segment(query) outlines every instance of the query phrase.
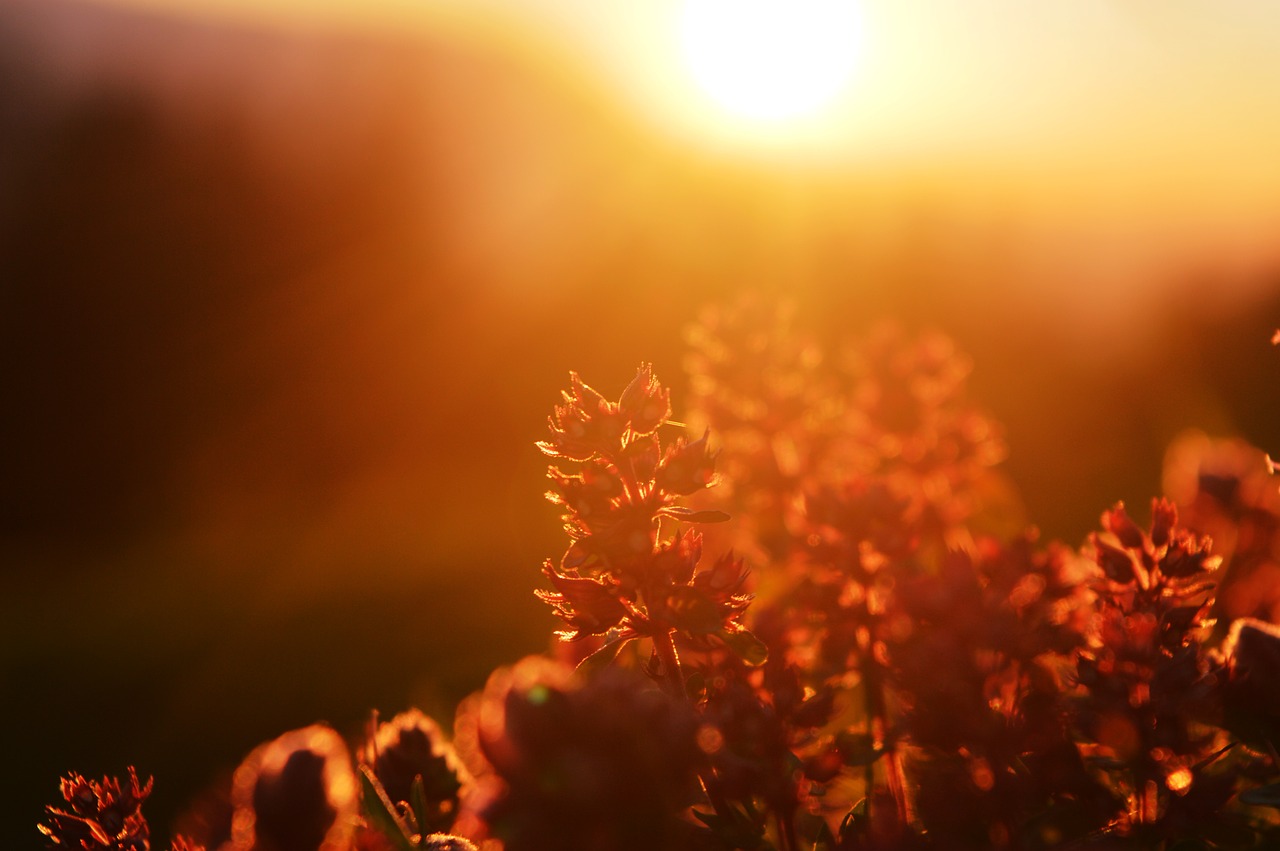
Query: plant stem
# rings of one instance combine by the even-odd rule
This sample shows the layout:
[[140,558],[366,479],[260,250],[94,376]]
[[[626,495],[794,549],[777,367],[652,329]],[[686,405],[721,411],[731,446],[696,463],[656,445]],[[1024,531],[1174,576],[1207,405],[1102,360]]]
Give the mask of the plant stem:
[[[888,789],[894,801],[900,825],[905,827],[911,820],[910,807],[907,800],[907,789],[898,752],[894,743],[888,736],[888,710],[881,668],[871,644],[862,655],[862,664],[865,706],[868,718],[868,728],[872,738],[873,747],[882,750]],[[871,811],[870,803],[874,789],[874,764],[868,764],[864,773],[869,819]],[[875,640],[873,632],[869,644]]]
[[776,813],[777,818],[781,851],[799,851],[799,844],[795,832],[795,823],[793,814],[789,811]]
[[[690,699],[685,684],[677,653],[672,640],[670,629],[658,623],[653,639],[654,648],[664,668],[663,684],[666,690],[674,697],[687,703]],[[698,770],[699,781],[715,813],[723,818],[730,818],[733,813],[719,788],[712,768],[708,759],[705,765]]]
[[683,676],[680,668],[678,656],[671,638],[670,630],[658,623],[657,628],[653,637],[653,644],[663,668],[663,681],[672,696],[687,701],[688,695]]

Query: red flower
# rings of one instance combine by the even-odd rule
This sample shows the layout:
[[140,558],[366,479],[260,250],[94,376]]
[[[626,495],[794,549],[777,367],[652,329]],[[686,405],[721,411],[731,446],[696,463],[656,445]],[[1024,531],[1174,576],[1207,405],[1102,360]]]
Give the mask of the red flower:
[[540,599],[553,607],[556,615],[566,622],[572,629],[557,633],[563,640],[574,640],[587,635],[600,635],[617,626],[629,613],[628,607],[621,602],[615,584],[607,580],[572,576],[558,573],[548,560],[544,566],[543,572],[556,588],[557,592],[538,590],[534,592]]
[[69,808],[46,807],[49,823],[38,825],[40,832],[45,835],[51,848],[67,848],[76,851],[150,851],[149,827],[141,811],[142,804],[153,790],[153,779],[141,784],[135,769],[129,767],[129,784],[123,788],[116,778],[105,776],[101,782],[89,780],[77,773],[70,773],[60,782],[60,791]]
[[472,727],[490,775],[468,805],[508,851],[559,851],[563,849],[600,849],[604,851],[650,851],[654,849],[692,849],[697,827],[683,818],[684,809],[696,800],[697,723],[691,706],[664,694],[636,672],[611,667],[586,680],[560,664],[536,656],[494,673],[467,716],[459,718],[459,725]]
[[234,806],[232,848],[236,851],[299,851],[327,847],[343,847],[349,840],[354,824],[357,805],[356,784],[347,747],[339,735],[327,726],[313,725],[286,733],[254,750],[234,773],[232,794]]
[[572,541],[557,567],[548,561],[543,570],[555,589],[536,592],[569,627],[557,633],[566,641],[610,633],[613,652],[635,637],[649,637],[665,660],[661,672],[675,694],[685,689],[673,659],[672,630],[692,639],[719,634],[731,646],[752,647],[752,657],[760,655],[739,620],[751,597],[741,591],[747,574],[742,561],[727,555],[705,571],[696,570],[702,553],[702,536],[673,524],[727,520],[722,512],[694,509],[681,504],[681,498],[714,485],[716,454],[709,449],[709,433],[692,442],[680,437],[665,450],[656,431],[670,416],[669,392],[654,377],[651,366],[643,363],[617,403],[610,402],[572,374],[570,389],[550,420],[552,438],[538,445],[546,454],[583,463],[578,473],[551,466],[549,500],[564,508],[563,520]]
[[396,805],[411,802],[414,782],[421,780],[428,824],[418,825],[423,832],[448,829],[455,819],[464,770],[436,722],[416,709],[411,709],[379,725],[374,735],[366,743],[360,754],[361,763],[370,766],[390,801]]

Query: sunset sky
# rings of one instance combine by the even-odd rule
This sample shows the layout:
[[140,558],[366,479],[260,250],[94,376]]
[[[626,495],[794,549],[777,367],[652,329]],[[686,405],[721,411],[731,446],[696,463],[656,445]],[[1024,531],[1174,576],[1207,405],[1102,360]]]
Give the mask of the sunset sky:
[[[1097,167],[1143,186],[1143,176],[1178,171],[1194,180],[1222,182],[1222,199],[1255,200],[1280,184],[1280,170],[1267,155],[1280,140],[1280,10],[1266,0],[1214,3],[1197,0],[1096,0],[1028,4],[1010,0],[981,0],[904,5],[883,0],[848,0],[828,3],[856,21],[848,47],[854,66],[849,83],[819,115],[773,128],[736,120],[698,88],[682,39],[683,0],[602,4],[586,0],[401,0],[250,3],[246,0],[116,0],[195,15],[300,27],[362,29],[380,32],[446,28],[470,38],[517,38],[525,31],[587,59],[586,69],[616,81],[637,106],[673,132],[730,145],[750,134],[815,147],[842,163],[881,162],[911,163],[940,156],[1025,169],[1047,158],[1075,168]],[[696,3],[723,15],[724,38],[731,43],[738,23],[717,4]],[[778,74],[796,57],[781,53]]]
[[[402,0],[251,3],[246,0],[100,0],[125,3],[208,19],[305,31],[440,36],[483,50],[534,56],[533,61],[608,94],[616,108],[673,145],[765,175],[809,174],[817,182],[880,182],[972,215],[1013,218],[1032,231],[1082,230],[1096,237],[1105,255],[1118,240],[1129,253],[1185,264],[1185,251],[1201,251],[1251,275],[1272,259],[1272,236],[1280,223],[1280,120],[1280,9],[1265,0],[1233,2],[1104,0],[1028,4],[1014,0],[904,4],[879,0],[832,0],[807,3],[836,16],[816,47],[794,33],[789,46],[762,39],[722,4],[705,0],[600,3],[589,0]],[[706,71],[762,85],[801,62],[836,65],[845,78],[802,114],[760,118],[707,86]],[[756,0],[747,6],[777,8],[788,4]],[[690,38],[691,9],[702,34]],[[719,43],[713,23],[723,17]]]

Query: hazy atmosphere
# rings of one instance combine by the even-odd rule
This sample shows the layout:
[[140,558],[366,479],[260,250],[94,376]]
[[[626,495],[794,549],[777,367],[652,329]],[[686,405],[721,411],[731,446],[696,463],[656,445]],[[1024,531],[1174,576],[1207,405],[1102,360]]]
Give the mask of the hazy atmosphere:
[[355,736],[376,706],[388,717],[414,704],[451,729],[455,702],[484,685],[490,669],[547,649],[556,618],[533,594],[543,561],[565,551],[558,509],[545,503],[547,459],[536,448],[571,369],[614,400],[646,361],[669,389],[676,422],[693,406],[685,331],[710,307],[784,298],[814,338],[834,347],[890,321],[911,333],[941,331],[973,362],[968,394],[1003,428],[1011,521],[1078,548],[1117,499],[1145,523],[1151,498],[1167,489],[1166,450],[1193,431],[1280,452],[1280,352],[1270,345],[1280,317],[1280,10],[1271,2],[845,2],[833,52],[820,53],[823,18],[767,20],[768,6],[705,2],[238,0],[6,0],[0,3],[0,326],[4,494],[0,498],[0,682],[13,789],[0,808],[5,847],[38,847],[34,828],[65,772],[156,775],[147,815],[159,837],[261,741],[320,720]]

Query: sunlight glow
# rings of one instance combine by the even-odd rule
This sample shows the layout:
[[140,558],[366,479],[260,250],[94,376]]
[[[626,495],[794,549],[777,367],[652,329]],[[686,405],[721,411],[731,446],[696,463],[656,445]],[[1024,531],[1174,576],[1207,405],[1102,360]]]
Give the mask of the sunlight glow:
[[685,0],[681,22],[681,48],[695,81],[716,103],[737,116],[761,120],[780,120],[813,114],[836,97],[851,80],[859,53],[861,26],[854,0]]

